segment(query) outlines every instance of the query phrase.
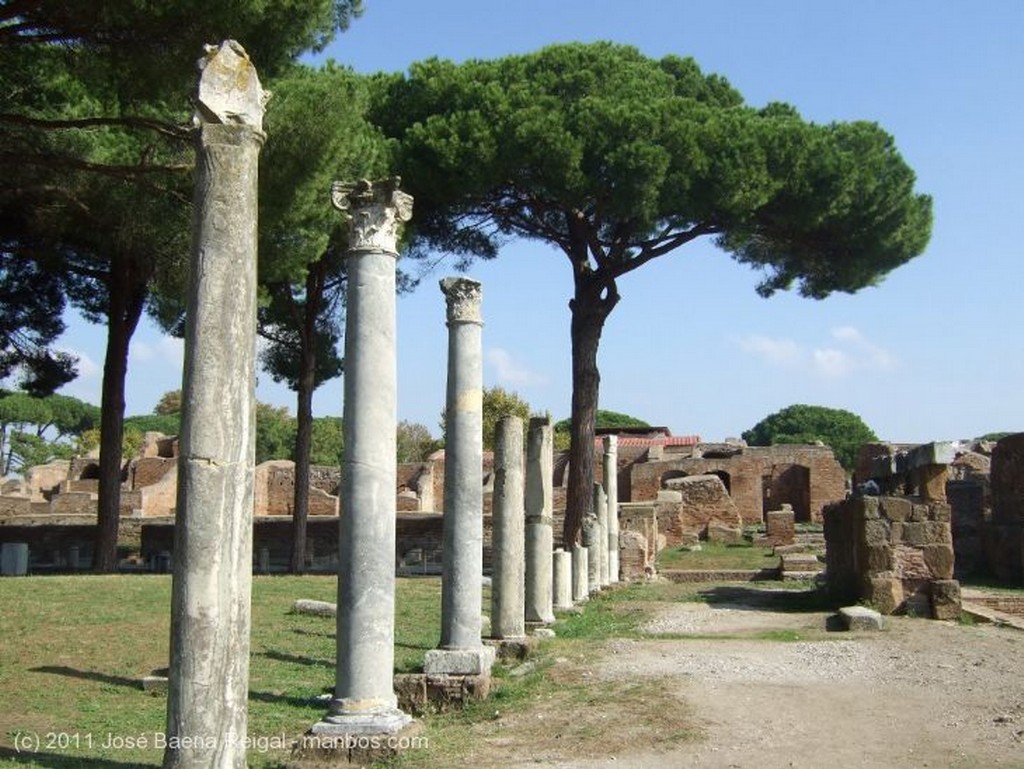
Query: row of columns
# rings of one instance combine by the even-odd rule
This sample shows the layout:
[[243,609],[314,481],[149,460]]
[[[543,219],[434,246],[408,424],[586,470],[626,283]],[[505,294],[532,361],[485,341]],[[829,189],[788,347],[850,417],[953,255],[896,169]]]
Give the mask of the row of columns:
[[525,636],[525,622],[544,624],[554,622],[554,610],[565,610],[586,599],[590,594],[619,581],[618,571],[617,457],[617,445],[615,436],[604,437],[603,477],[613,479],[611,503],[603,484],[594,483],[594,500],[596,514],[589,516],[584,529],[584,542],[570,551],[560,548],[552,551],[553,465],[552,425],[549,417],[530,418],[526,441],[525,503],[519,489],[519,479],[523,476],[522,421],[514,416],[498,421],[495,440],[493,518],[492,636],[496,639],[509,640]]
[[[265,93],[243,48],[228,40],[202,58],[196,110],[197,161],[194,238],[188,308],[173,588],[167,732],[169,738],[165,767],[244,767],[247,717],[254,453],[257,177]],[[395,511],[397,410],[395,272],[400,228],[412,215],[412,198],[400,190],[397,177],[380,183],[334,184],[330,199],[349,221],[343,476],[340,527],[335,691],[327,715],[310,729],[312,734],[331,737],[395,733],[412,720],[398,708],[394,688]],[[617,579],[617,504],[611,514],[603,491],[595,492],[595,513],[586,530],[588,548],[552,552],[553,438],[550,418],[530,419],[523,466],[522,423],[509,419],[500,424],[496,465],[492,635],[499,638],[523,637],[526,622],[553,623],[553,607],[564,608]],[[425,658],[426,673],[476,675],[489,671],[494,652],[481,639],[482,563],[482,405],[481,286],[476,280],[444,279],[449,335],[441,641]],[[615,501],[615,439],[606,439],[604,487]]]

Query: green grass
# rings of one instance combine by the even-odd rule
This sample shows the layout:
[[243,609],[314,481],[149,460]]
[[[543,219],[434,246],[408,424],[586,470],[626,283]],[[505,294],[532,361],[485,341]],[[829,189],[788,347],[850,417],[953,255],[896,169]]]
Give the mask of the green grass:
[[[0,579],[0,622],[4,635],[0,656],[0,766],[43,767],[99,767],[103,769],[160,765],[162,750],[103,746],[107,736],[135,737],[165,732],[166,697],[143,692],[140,677],[167,666],[171,577],[151,575],[100,576],[82,575]],[[555,638],[542,641],[526,663],[496,664],[490,697],[453,712],[429,715],[422,721],[430,749],[405,752],[388,764],[395,769],[415,769],[471,763],[494,742],[513,752],[558,751],[570,744],[575,757],[590,758],[612,755],[631,742],[655,749],[700,736],[691,715],[669,684],[655,680],[595,682],[591,671],[611,638],[662,640],[644,635],[640,629],[666,601],[702,601],[708,603],[761,600],[774,609],[798,611],[816,608],[820,597],[806,591],[771,590],[767,596],[751,587],[688,585],[661,582],[624,584],[592,596],[580,610],[559,615]],[[334,686],[335,625],[333,619],[292,614],[290,609],[297,598],[335,601],[336,578],[327,576],[253,578],[249,729],[250,737],[295,739],[326,713],[318,698]],[[424,652],[435,647],[440,636],[440,580],[436,578],[398,579],[396,602],[396,669],[407,673],[421,668]],[[42,746],[38,754],[17,754],[12,747],[17,735],[78,734],[78,744]],[[287,751],[249,751],[250,766],[277,767],[288,759]],[[798,640],[794,631],[765,631],[765,641]],[[631,718],[616,720],[616,729],[608,729],[608,702]]]
[[679,547],[665,548],[658,555],[656,565],[659,570],[672,569],[703,570],[749,570],[772,569],[779,567],[779,558],[772,554],[771,548],[757,547],[748,543],[732,545],[710,542],[701,542],[700,550],[690,551]]

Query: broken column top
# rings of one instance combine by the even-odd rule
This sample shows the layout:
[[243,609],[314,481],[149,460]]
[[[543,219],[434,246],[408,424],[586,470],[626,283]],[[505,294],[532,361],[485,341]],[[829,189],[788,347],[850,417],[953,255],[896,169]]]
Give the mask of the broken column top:
[[218,45],[205,45],[205,55],[197,61],[200,72],[194,117],[195,125],[209,124],[244,125],[261,132],[264,108],[270,96],[261,86],[255,67],[242,46],[234,40],[227,40]]
[[481,308],[482,298],[482,287],[480,282],[472,279],[461,277],[451,277],[440,280],[441,291],[445,294],[447,302],[447,320],[449,324],[463,322],[482,324]]

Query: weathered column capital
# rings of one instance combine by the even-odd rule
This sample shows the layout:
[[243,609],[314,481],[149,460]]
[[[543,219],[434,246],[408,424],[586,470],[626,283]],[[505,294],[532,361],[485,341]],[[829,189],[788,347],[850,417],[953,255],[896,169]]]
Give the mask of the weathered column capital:
[[618,438],[614,435],[607,435],[603,437],[603,448],[605,453],[617,453],[617,444]]
[[204,130],[211,126],[239,127],[248,128],[262,141],[264,108],[271,94],[263,90],[255,68],[243,47],[235,40],[227,40],[218,45],[205,45],[205,55],[198,60],[197,64],[200,74],[195,100],[194,125]]
[[344,214],[350,223],[349,250],[363,250],[382,251],[397,254],[397,244],[401,225],[412,218],[413,197],[399,189],[400,177],[396,176],[380,181],[361,180],[354,183],[337,181],[332,184],[331,199],[333,206]]
[[446,295],[447,309],[447,323],[450,325],[454,323],[474,323],[479,325],[483,324],[481,312],[482,296],[482,284],[474,279],[455,277],[450,277],[440,280],[441,291]]

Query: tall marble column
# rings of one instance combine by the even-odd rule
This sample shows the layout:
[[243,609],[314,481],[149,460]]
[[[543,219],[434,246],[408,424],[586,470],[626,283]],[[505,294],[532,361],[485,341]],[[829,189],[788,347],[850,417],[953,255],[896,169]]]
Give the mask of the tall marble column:
[[598,528],[597,538],[595,543],[597,550],[599,562],[599,582],[601,587],[606,587],[610,584],[609,573],[608,548],[608,513],[607,498],[603,486],[599,483],[595,483],[593,503],[597,518]]
[[617,476],[618,472],[617,436],[610,435],[604,437],[603,470],[603,484],[607,495],[608,549],[609,579],[611,584],[619,582],[619,508]]
[[255,444],[255,357],[258,157],[264,139],[262,116],[267,96],[244,49],[233,40],[208,48],[201,61],[195,120],[197,151],[194,221],[183,377],[183,419],[181,428],[172,596],[171,648],[166,733],[170,741],[163,758],[164,767],[246,767],[246,750],[252,547],[252,515]]
[[427,674],[475,675],[489,672],[494,654],[493,647],[483,647],[481,636],[483,513],[482,466],[482,350],[481,283],[467,278],[445,278],[440,283],[446,298],[449,335],[446,407],[446,431],[442,560],[442,622],[440,647],[425,654],[424,669]]
[[399,229],[412,215],[412,198],[398,189],[399,178],[379,182],[335,183],[332,188],[332,204],[350,218],[347,258],[347,291],[343,427],[344,443],[341,496],[335,693],[328,715],[312,727],[313,734],[334,735],[391,733],[400,729],[412,719],[398,708],[394,688],[394,636],[396,519],[395,494],[397,479],[396,448],[397,403],[396,394],[396,264]]
[[491,636],[500,640],[525,637],[524,610],[524,527],[523,423],[519,417],[506,417],[497,422],[494,446],[493,532],[492,539],[493,562],[491,616]]
[[525,619],[530,622],[551,623],[555,621],[553,610],[552,558],[553,546],[553,429],[550,416],[530,418],[527,439],[527,464],[525,498],[526,530],[526,569],[525,582],[526,588]]

